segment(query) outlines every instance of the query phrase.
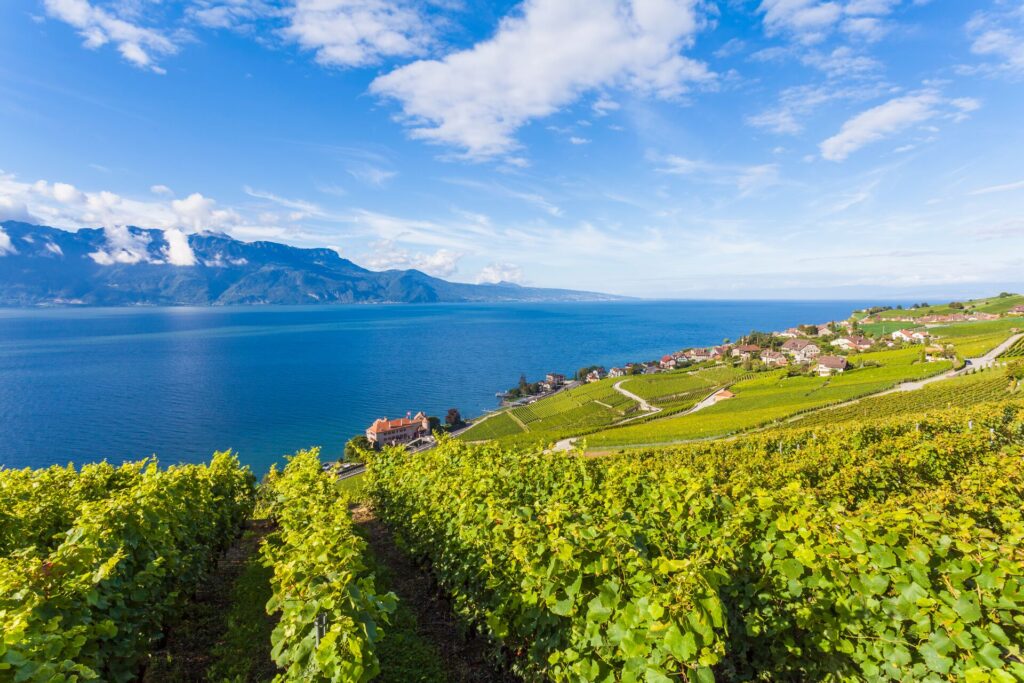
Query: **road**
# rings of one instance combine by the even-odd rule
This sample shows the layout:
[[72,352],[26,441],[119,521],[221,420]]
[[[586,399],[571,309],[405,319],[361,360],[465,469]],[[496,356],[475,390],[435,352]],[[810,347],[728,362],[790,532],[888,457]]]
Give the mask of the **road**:
[[636,402],[642,410],[649,413],[652,412],[657,412],[662,409],[654,406],[653,406],[641,397],[623,388],[622,385],[626,380],[621,380],[613,385],[613,389],[619,393]]
[[[1024,332],[1012,336],[984,355],[967,360],[965,366],[959,370],[953,370],[917,381],[903,383],[894,388],[841,403],[828,406],[810,412],[815,413],[821,411],[830,410],[857,403],[865,399],[901,392],[913,391],[935,382],[941,381],[962,375],[972,369],[988,368],[996,364],[998,358],[1024,336]],[[706,438],[681,440],[643,444],[631,444],[628,448],[667,446],[723,439],[723,437],[704,437]],[[682,415],[695,412],[713,404],[713,396],[721,389],[716,389],[713,393]],[[575,439],[566,439],[557,443],[554,450],[568,451],[573,449]],[[754,433],[776,425],[768,425],[745,432]],[[810,413],[806,413],[787,420],[788,423],[798,420]],[[738,435],[733,435],[725,438],[734,439]]]

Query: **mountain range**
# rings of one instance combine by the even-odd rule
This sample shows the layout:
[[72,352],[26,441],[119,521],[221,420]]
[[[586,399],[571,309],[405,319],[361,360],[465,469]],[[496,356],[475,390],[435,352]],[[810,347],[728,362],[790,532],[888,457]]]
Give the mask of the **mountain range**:
[[117,306],[140,305],[234,305],[267,304],[480,302],[542,302],[615,300],[623,297],[590,292],[526,287],[513,283],[477,284],[450,282],[416,270],[371,271],[341,257],[335,250],[323,248],[301,248],[269,241],[244,242],[221,233],[206,232],[186,234],[178,230],[145,229],[136,227],[84,228],[73,231],[13,221],[0,222],[0,306],[77,305]]

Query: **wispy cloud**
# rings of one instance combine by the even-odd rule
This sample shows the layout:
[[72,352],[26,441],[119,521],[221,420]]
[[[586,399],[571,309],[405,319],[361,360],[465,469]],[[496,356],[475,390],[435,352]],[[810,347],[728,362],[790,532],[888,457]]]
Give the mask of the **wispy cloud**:
[[1020,190],[1024,189],[1024,180],[1016,182],[992,186],[975,190],[969,193],[972,196],[984,195],[1012,191]]
[[823,158],[832,161],[842,161],[864,146],[892,136],[917,125],[943,115],[956,121],[963,120],[967,113],[977,109],[979,105],[975,100],[961,98],[950,100],[943,98],[937,91],[928,90],[918,93],[895,98],[858,114],[845,122],[838,133],[823,141],[819,147]]
[[178,49],[177,44],[161,30],[144,27],[122,18],[103,8],[92,5],[88,0],[44,0],[44,6],[48,15],[72,26],[83,36],[87,48],[96,49],[110,43],[115,45],[123,58],[135,66],[162,74],[166,71],[155,62],[155,58],[174,54]]

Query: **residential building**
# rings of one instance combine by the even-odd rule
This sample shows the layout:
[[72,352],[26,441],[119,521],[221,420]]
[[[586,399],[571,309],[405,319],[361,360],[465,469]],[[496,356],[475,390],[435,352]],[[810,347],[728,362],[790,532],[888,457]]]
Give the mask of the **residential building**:
[[839,356],[822,356],[817,359],[817,371],[820,376],[829,376],[835,374],[844,372],[848,368],[848,363],[846,358]]
[[377,447],[395,445],[403,445],[430,434],[429,420],[422,412],[418,412],[414,417],[407,417],[390,420],[386,417],[377,420],[366,430],[365,434],[370,443]]
[[621,368],[617,367],[612,367],[608,373],[608,377],[613,378],[621,377],[625,375],[625,371]]
[[749,360],[761,351],[760,347],[756,345],[751,345],[741,345],[732,349],[731,355],[734,357],[740,358],[744,360]]
[[864,351],[870,349],[873,345],[872,341],[862,336],[854,335],[840,337],[831,342],[833,346],[846,351]]
[[809,341],[804,339],[791,339],[783,344],[782,351],[786,354],[791,356],[797,362],[802,363],[811,361],[821,353],[820,347]]
[[891,336],[893,340],[909,343],[924,343],[930,336],[927,332],[917,331],[913,331],[904,329],[893,332]]
[[782,332],[777,332],[774,336],[793,339],[802,336],[802,334],[799,329],[795,328],[789,328]]
[[659,364],[662,369],[671,369],[675,368],[677,363],[676,359],[670,355],[665,355],[661,359]]
[[548,373],[544,381],[552,387],[558,387],[566,383],[566,378],[563,374],[555,373]]
[[589,383],[600,381],[603,377],[604,373],[602,369],[594,369],[589,372],[586,377],[586,382]]
[[766,350],[761,353],[760,358],[763,363],[770,367],[780,367],[788,365],[788,360],[784,354],[770,350]]

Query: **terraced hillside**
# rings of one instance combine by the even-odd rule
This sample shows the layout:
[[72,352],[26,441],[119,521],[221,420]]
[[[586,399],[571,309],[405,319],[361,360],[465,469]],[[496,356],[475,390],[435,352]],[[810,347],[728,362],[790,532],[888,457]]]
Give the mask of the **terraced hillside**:
[[853,369],[835,377],[789,376],[785,370],[761,373],[731,386],[735,398],[711,406],[699,412],[606,430],[587,437],[587,446],[599,448],[672,442],[728,435],[832,404],[848,401],[882,391],[906,381],[922,379],[945,371],[953,367],[950,362],[918,363],[919,350],[910,348],[858,355],[857,362],[879,364]]

